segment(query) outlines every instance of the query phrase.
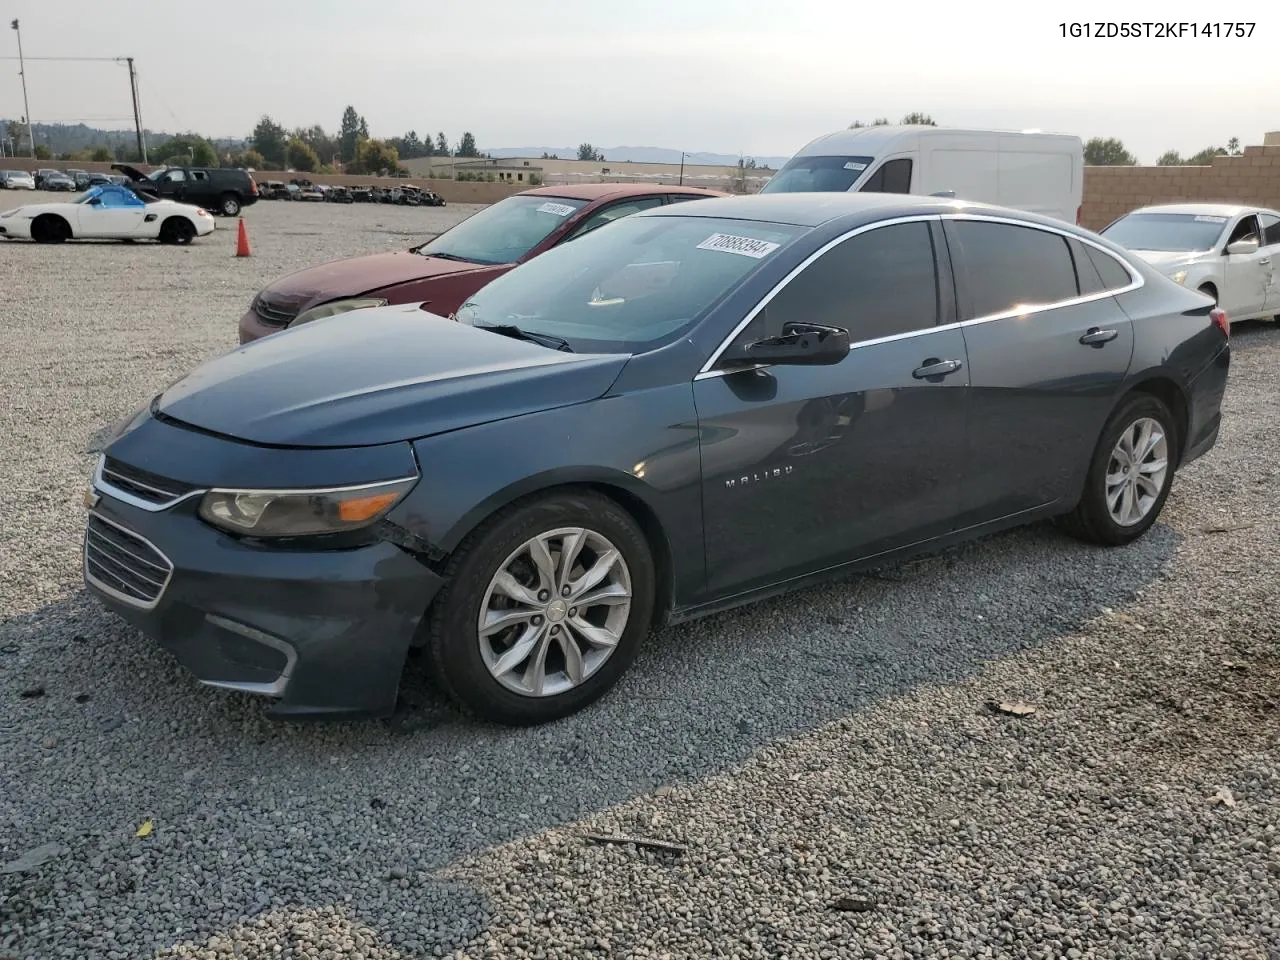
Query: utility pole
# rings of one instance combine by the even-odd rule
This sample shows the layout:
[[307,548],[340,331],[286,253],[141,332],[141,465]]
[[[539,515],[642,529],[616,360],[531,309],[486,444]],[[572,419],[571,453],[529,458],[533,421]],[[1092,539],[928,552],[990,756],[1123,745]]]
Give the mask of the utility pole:
[[134,60],[131,56],[126,58],[130,78],[132,101],[139,155],[143,165],[148,165],[148,160],[146,146],[140,116],[140,105],[136,72],[134,66]]
[[679,185],[683,185],[684,162],[685,160],[685,152],[682,152],[680,167],[679,181]]
[[27,95],[27,91],[25,79],[25,65],[23,57],[19,24],[19,20],[16,18],[11,21],[11,26],[17,35],[20,69],[20,75],[22,82],[25,115],[31,158],[35,160],[35,148],[34,137],[32,132],[31,117]]

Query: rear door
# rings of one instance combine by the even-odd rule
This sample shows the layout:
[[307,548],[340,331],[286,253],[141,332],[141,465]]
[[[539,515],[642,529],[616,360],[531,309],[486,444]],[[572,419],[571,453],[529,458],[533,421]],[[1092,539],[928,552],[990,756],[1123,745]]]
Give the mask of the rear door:
[[[968,356],[971,393],[963,511],[965,525],[987,522],[1046,506],[1069,495],[1087,466],[1099,434],[1126,377],[1133,352],[1133,327],[1111,294],[1134,282],[1127,269],[1109,254],[1056,231],[993,217],[944,217],[945,231],[955,266],[958,298]],[[1109,278],[1104,280],[1094,262],[1095,255]]]
[[1259,222],[1262,234],[1262,250],[1265,265],[1270,271],[1270,280],[1263,310],[1271,314],[1280,315],[1280,215],[1264,213],[1259,215]]
[[1273,258],[1263,246],[1258,217],[1252,213],[1240,218],[1228,234],[1226,245],[1252,239],[1258,242],[1258,248],[1254,253],[1232,254],[1224,252],[1226,280],[1225,290],[1219,292],[1219,304],[1232,319],[1256,316],[1263,313],[1272,279]]

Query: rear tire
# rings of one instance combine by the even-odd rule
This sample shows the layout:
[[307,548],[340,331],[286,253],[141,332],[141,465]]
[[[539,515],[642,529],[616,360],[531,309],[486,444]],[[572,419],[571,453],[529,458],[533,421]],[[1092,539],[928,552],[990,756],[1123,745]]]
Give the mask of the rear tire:
[[1142,536],[1158,519],[1170,490],[1179,454],[1179,439],[1172,415],[1164,403],[1150,394],[1134,393],[1125,398],[1112,414],[1102,432],[1089,467],[1081,500],[1072,512],[1059,519],[1059,525],[1070,535],[1084,541],[1102,545],[1117,546],[1130,543]]
[[60,243],[64,242],[72,237],[72,231],[68,222],[60,216],[53,214],[44,214],[34,220],[31,227],[31,235],[33,240],[42,243]]
[[239,199],[236,195],[228,193],[223,195],[220,200],[219,210],[224,216],[231,217],[238,216],[241,211],[241,204]]
[[[552,721],[582,709],[610,689],[630,665],[651,626],[655,596],[655,572],[649,545],[634,519],[614,501],[585,490],[566,490],[511,506],[488,519],[457,548],[445,574],[446,584],[427,614],[427,649],[433,677],[446,695],[468,713],[505,725],[524,726]],[[499,617],[511,624],[491,627],[482,638],[481,622]],[[515,599],[508,589],[528,599]],[[546,565],[536,567],[535,555]]]
[[190,244],[196,235],[196,228],[187,218],[174,216],[167,219],[163,222],[159,235],[159,239],[161,243],[173,245],[183,245]]

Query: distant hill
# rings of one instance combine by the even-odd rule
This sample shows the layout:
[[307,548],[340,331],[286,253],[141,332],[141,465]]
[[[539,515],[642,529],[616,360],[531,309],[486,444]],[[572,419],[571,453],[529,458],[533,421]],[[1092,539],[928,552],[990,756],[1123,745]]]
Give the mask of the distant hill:
[[[82,124],[59,124],[33,123],[32,128],[36,143],[40,145],[47,145],[54,155],[70,154],[100,146],[104,146],[118,155],[126,152],[131,153],[136,150],[136,134],[134,130],[111,130],[96,128]],[[149,154],[174,137],[174,134],[143,129]],[[244,140],[219,139],[212,142],[220,149],[239,150],[246,149]],[[5,135],[12,120],[0,118],[0,137]],[[22,136],[25,143],[25,126]]]
[[[618,146],[611,148],[597,148],[609,161],[624,162],[659,163],[680,164],[682,151],[670,148],[635,146]],[[482,148],[484,152],[496,158],[539,158],[545,153],[557,156],[561,159],[576,159],[578,147],[557,147],[537,146],[533,147],[520,147]],[[741,157],[735,154],[722,154],[706,152],[692,152],[685,154],[685,165],[736,165]],[[776,169],[787,161],[790,157],[768,156],[747,156],[743,159],[754,159],[757,165]]]

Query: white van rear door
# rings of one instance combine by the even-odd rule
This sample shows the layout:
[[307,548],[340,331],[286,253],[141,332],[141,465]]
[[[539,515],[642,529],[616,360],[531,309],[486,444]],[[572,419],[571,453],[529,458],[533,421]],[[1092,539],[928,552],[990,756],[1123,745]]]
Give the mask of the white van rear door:
[[1059,151],[1018,149],[1003,149],[998,156],[999,189],[997,202],[1005,206],[1073,222],[1076,216],[1073,185],[1075,173],[1071,154]]

